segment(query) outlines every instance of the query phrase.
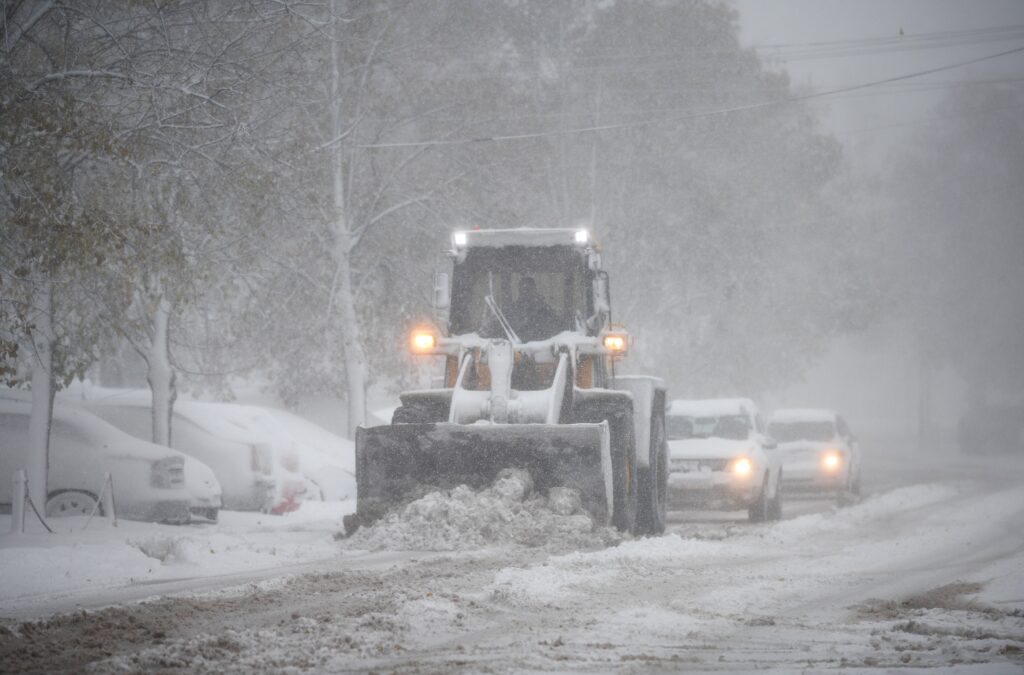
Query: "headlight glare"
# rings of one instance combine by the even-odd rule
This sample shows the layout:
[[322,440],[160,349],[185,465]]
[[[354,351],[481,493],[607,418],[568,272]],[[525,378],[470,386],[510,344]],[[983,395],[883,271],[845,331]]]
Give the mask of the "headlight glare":
[[838,452],[831,451],[823,454],[821,459],[822,465],[827,471],[834,471],[838,469],[842,463],[842,459]]
[[752,469],[752,461],[748,458],[744,457],[733,461],[731,467],[732,473],[742,476],[749,475]]
[[435,334],[430,331],[417,329],[411,334],[411,348],[414,353],[429,353],[437,346],[437,340]]

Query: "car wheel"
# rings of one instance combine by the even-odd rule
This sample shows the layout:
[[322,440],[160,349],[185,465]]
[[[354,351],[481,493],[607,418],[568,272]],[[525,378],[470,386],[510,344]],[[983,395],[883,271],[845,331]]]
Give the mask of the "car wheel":
[[750,522],[763,522],[768,518],[769,506],[769,502],[767,494],[767,476],[766,476],[758,496],[754,502],[750,506],[748,510],[748,517]]
[[777,480],[777,485],[774,499],[772,499],[768,509],[768,519],[774,521],[782,520],[782,510],[783,494],[782,479],[781,472]]
[[219,513],[219,509],[215,507],[210,507],[208,508],[202,508],[192,509],[191,513],[193,517],[190,521],[194,522],[198,519],[202,521],[207,521],[213,523],[217,522]]
[[98,506],[96,498],[87,492],[74,490],[53,491],[47,501],[45,511],[47,517],[58,517],[82,515],[90,515],[95,511],[98,515],[103,515],[102,508]]
[[322,487],[315,481],[310,479],[309,483],[315,488],[315,492],[304,495],[304,500],[311,501],[318,501],[322,502],[326,500]]

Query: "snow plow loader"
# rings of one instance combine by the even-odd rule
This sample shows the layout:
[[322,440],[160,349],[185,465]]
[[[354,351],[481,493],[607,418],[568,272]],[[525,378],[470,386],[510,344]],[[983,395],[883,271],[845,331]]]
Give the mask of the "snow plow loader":
[[630,337],[611,323],[609,277],[601,266],[601,255],[585,229],[524,229],[457,231],[452,237],[453,274],[437,274],[434,287],[434,307],[448,311],[445,329],[422,327],[412,331],[410,347],[413,354],[444,356],[444,373],[432,389],[404,392],[390,425],[356,430],[357,512],[345,522],[348,533],[429,492],[464,485],[479,489],[490,485],[504,468],[528,470],[538,491],[565,486],[579,491],[582,506],[598,525],[610,525],[641,535],[664,531],[667,466],[665,431],[666,390],[662,380],[649,376],[615,376],[615,364],[625,355]]

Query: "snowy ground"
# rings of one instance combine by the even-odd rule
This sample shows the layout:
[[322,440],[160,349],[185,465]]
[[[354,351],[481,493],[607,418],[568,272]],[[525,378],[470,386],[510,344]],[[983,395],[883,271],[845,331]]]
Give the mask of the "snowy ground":
[[[1020,672],[1024,666],[1024,458],[966,458],[949,451],[909,451],[892,441],[866,447],[865,484],[868,494],[861,503],[840,509],[825,501],[788,502],[783,523],[748,525],[739,513],[674,513],[667,536],[638,540],[582,531],[570,505],[543,503],[512,480],[487,493],[430,501],[374,531],[336,542],[340,509],[327,506],[278,517],[226,513],[221,524],[175,528],[130,523],[75,535],[0,537],[2,614],[11,618],[0,631],[0,670],[81,670],[84,663],[97,672],[149,670],[231,672],[302,670],[320,671],[475,672],[567,671],[598,672],[805,670],[885,671],[906,667],[991,673]],[[557,529],[558,537],[538,542],[536,527]],[[389,539],[404,546],[438,551],[386,550]],[[499,521],[511,523],[517,535],[499,534]],[[500,518],[477,517],[484,503]]]
[[[219,522],[177,526],[119,520],[116,524],[107,519],[79,517],[52,519],[47,523],[57,532],[49,535],[30,514],[26,519],[26,534],[0,534],[0,602],[5,616],[32,617],[65,610],[108,604],[123,597],[136,598],[150,588],[189,587],[199,581],[220,584],[240,576],[247,578],[284,566],[337,558],[337,547],[329,534],[339,530],[342,516],[355,510],[354,501],[342,502],[304,502],[299,510],[279,516],[248,512],[221,511]],[[10,515],[0,515],[0,533],[10,531]]]

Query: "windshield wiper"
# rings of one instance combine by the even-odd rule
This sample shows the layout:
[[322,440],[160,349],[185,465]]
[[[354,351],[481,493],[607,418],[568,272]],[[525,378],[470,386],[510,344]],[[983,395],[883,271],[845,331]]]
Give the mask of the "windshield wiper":
[[513,329],[492,295],[488,294],[484,299],[487,306],[496,317],[507,338],[514,344],[520,344],[521,341]]

